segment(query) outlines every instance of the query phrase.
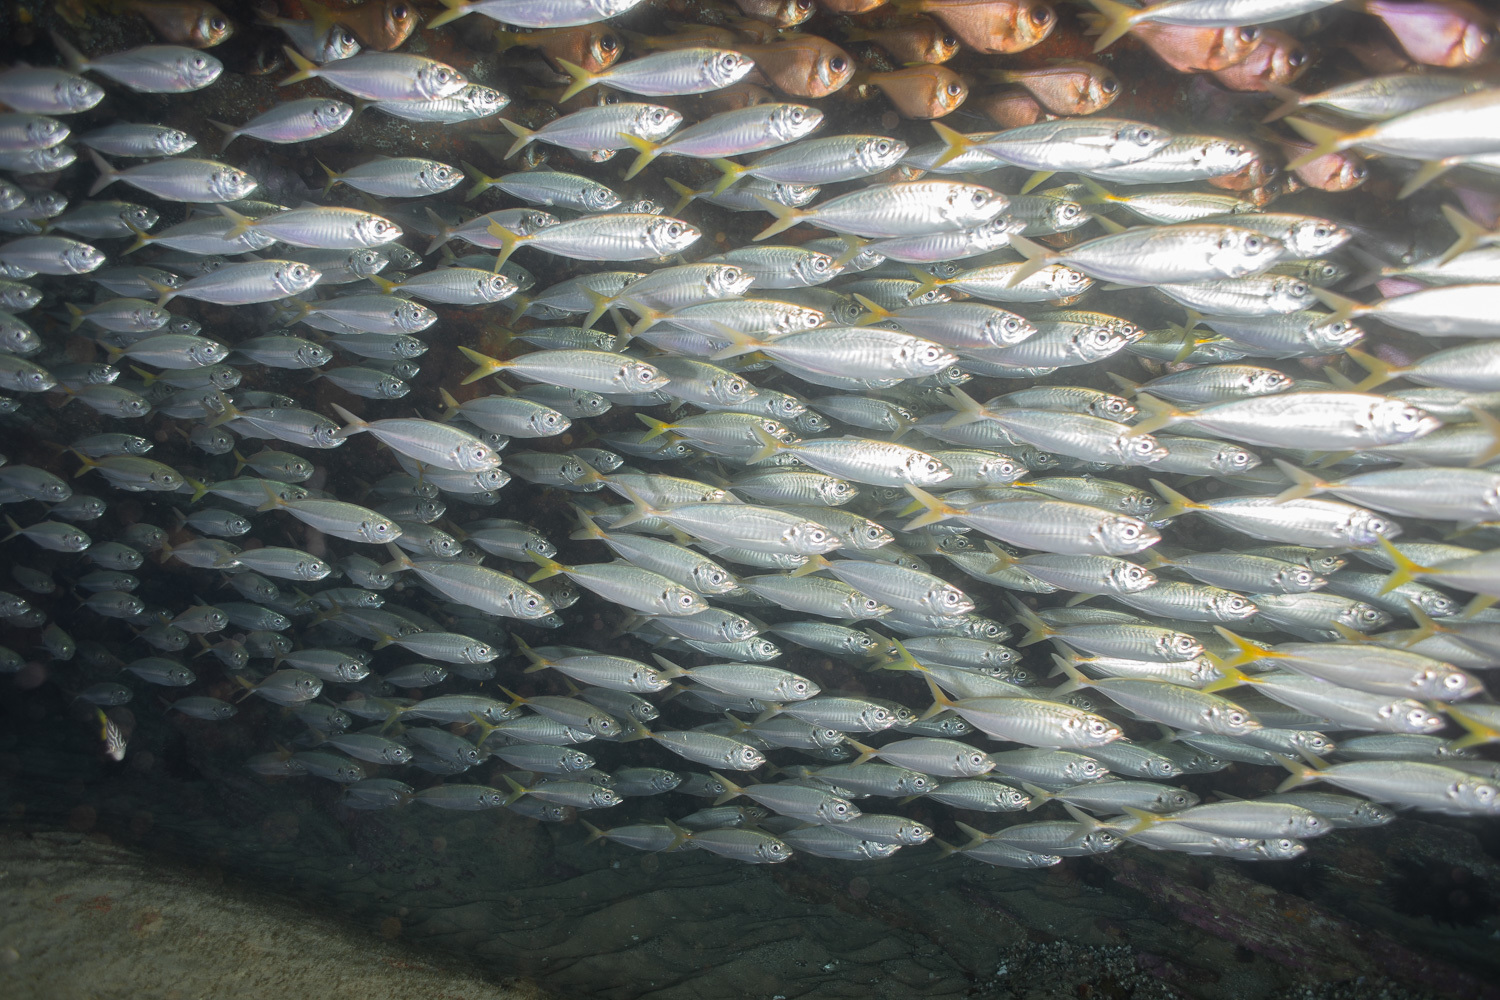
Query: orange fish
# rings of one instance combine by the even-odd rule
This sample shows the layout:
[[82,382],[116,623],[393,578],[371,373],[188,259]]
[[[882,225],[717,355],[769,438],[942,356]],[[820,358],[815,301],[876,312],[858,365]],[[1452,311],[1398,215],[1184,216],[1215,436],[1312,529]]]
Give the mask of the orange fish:
[[1496,38],[1495,17],[1465,0],[1401,0],[1364,0],[1363,10],[1384,22],[1404,50],[1414,59],[1426,65],[1456,67],[1471,65],[1485,58]]
[[582,26],[525,32],[496,31],[497,51],[505,51],[513,47],[529,47],[537,49],[550,64],[561,72],[555,60],[562,59],[580,66],[592,72],[599,72],[615,63],[623,51],[622,41],[615,31],[602,22]]
[[650,36],[623,29],[619,30],[636,48],[652,51],[671,50],[700,47],[733,49],[739,38],[738,34],[729,28],[713,25],[673,25],[678,29],[671,35]]
[[[1364,158],[1351,150],[1327,154],[1296,168],[1292,172],[1298,180],[1309,187],[1335,193],[1351,190],[1363,184],[1369,174]],[[1281,147],[1288,160],[1295,159],[1313,148],[1312,143],[1265,130],[1265,137],[1274,141]]]
[[340,24],[347,28],[367,47],[382,51],[393,51],[408,39],[420,21],[415,8],[409,0],[371,0],[363,4],[333,11],[312,0],[302,0],[302,5],[317,25]]
[[1280,175],[1281,171],[1267,149],[1253,142],[1242,142],[1245,149],[1253,153],[1255,158],[1240,170],[1234,173],[1208,179],[1210,185],[1226,190],[1247,191],[1264,187]]
[[132,0],[126,6],[141,15],[168,41],[201,49],[215,46],[226,40],[234,32],[233,24],[221,10],[212,4],[201,0]]
[[699,112],[693,117],[704,118],[721,112],[773,102],[778,99],[773,93],[765,88],[755,84],[742,81],[729,87],[697,96],[696,102]]
[[990,54],[1015,53],[1035,46],[1049,36],[1059,20],[1051,5],[1043,0],[896,0],[896,8],[904,13],[926,13],[937,19],[954,32],[965,45],[981,53]]
[[900,116],[911,119],[932,119],[944,117],[958,108],[967,97],[968,87],[959,75],[944,67],[935,65],[918,65],[884,73],[870,73],[864,78],[868,83],[880,89],[896,108]]
[[806,98],[821,98],[841,89],[848,83],[854,72],[854,62],[847,52],[819,36],[805,35],[790,40],[766,45],[744,44],[736,46],[736,50],[753,59],[758,70],[778,89],[789,95]]
[[1012,88],[972,97],[970,103],[973,108],[982,112],[1003,129],[1013,128],[1032,124],[1052,118],[1029,92],[1020,88]]
[[834,14],[851,15],[863,13],[884,6],[887,0],[819,0],[819,4],[826,10]]
[[998,81],[1017,84],[1029,91],[1048,111],[1058,115],[1087,115],[1097,113],[1114,103],[1120,92],[1120,82],[1110,70],[1096,64],[1078,61],[1058,60],[1040,68],[1024,70],[1002,70],[990,74]]
[[1242,62],[1213,73],[1220,84],[1232,90],[1242,92],[1263,92],[1268,90],[1268,82],[1284,86],[1298,78],[1311,64],[1310,54],[1298,39],[1278,29],[1265,29],[1259,43]]
[[1213,72],[1225,69],[1245,60],[1259,43],[1263,31],[1257,26],[1214,28],[1199,28],[1144,22],[1133,29],[1132,33],[1143,42],[1161,59],[1179,72]]
[[948,29],[925,16],[891,27],[875,29],[852,28],[845,33],[849,41],[869,41],[881,47],[897,62],[902,64],[917,63],[941,64],[953,58],[960,50],[960,40]]
[[806,21],[815,13],[816,7],[812,0],[734,0],[735,4],[747,17],[783,28],[793,27]]

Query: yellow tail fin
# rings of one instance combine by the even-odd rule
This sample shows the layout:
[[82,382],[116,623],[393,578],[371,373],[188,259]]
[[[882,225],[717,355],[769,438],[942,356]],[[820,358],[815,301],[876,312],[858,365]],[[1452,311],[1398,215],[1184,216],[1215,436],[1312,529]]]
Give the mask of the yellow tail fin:
[[768,212],[775,216],[776,220],[754,236],[752,240],[759,242],[793,227],[810,213],[803,210],[780,204],[762,196],[756,196],[756,200]]
[[596,83],[600,75],[591,72],[578,65],[559,58],[555,63],[573,79],[558,99],[557,103],[562,103]]
[[291,46],[283,46],[283,50],[296,68],[296,72],[280,82],[278,86],[286,86],[311,79],[318,75],[319,68],[316,64],[304,57],[301,53]]

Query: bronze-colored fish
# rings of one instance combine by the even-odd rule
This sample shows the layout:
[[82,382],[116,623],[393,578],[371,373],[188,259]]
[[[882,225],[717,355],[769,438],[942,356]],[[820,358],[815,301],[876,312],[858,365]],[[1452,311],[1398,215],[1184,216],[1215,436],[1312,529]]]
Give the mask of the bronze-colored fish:
[[878,88],[892,103],[902,117],[913,119],[932,119],[944,117],[958,108],[968,96],[968,87],[960,76],[945,67],[933,65],[918,65],[884,73],[870,73],[864,78],[868,83]]
[[1263,145],[1248,141],[1242,143],[1245,149],[1253,153],[1255,158],[1244,167],[1234,173],[1208,179],[1210,185],[1226,190],[1247,191],[1264,187],[1281,174],[1280,169],[1273,154]]
[[1426,65],[1456,67],[1471,65],[1485,59],[1496,39],[1495,16],[1464,0],[1363,0],[1362,9],[1383,21],[1404,50],[1414,59]]
[[167,41],[199,48],[210,48],[224,42],[234,31],[234,25],[219,8],[203,0],[129,0],[128,8],[142,15]]
[[888,0],[819,0],[820,6],[831,13],[847,15],[854,15],[876,9],[886,4]]
[[742,81],[729,87],[701,95],[695,98],[698,111],[694,117],[705,118],[718,113],[776,101],[777,97],[769,90],[756,84]]
[[953,58],[960,50],[960,41],[953,32],[927,17],[920,17],[894,26],[876,29],[851,28],[846,34],[850,41],[869,41],[879,46],[900,64],[919,63],[942,64]]
[[[1149,48],[1159,58],[1177,71],[1186,73],[1213,72],[1225,69],[1246,59],[1259,42],[1262,32],[1258,26],[1218,28],[1185,27],[1155,22],[1142,22],[1133,27],[1131,33]],[[1090,23],[1100,24],[1103,20],[1084,15]]]
[[1002,129],[1013,128],[1037,123],[1052,118],[1028,91],[1020,88],[1010,88],[1005,90],[972,96],[969,101],[971,108],[981,111]]
[[991,74],[997,81],[1017,84],[1030,92],[1043,107],[1056,115],[1087,115],[1096,113],[1113,104],[1120,92],[1119,80],[1110,70],[1096,64],[1079,61],[1059,60],[1040,68],[1023,70],[1002,70]]
[[620,33],[626,37],[635,48],[650,51],[670,50],[701,47],[733,49],[741,39],[736,32],[726,27],[715,25],[685,25],[668,35],[645,35],[621,29]]
[[965,45],[981,53],[990,54],[1014,53],[1033,47],[1048,37],[1056,26],[1058,18],[1051,5],[1043,0],[896,0],[895,7],[905,13],[926,13],[937,19],[954,32]]
[[793,27],[806,21],[817,11],[813,0],[735,0],[735,4],[747,17],[783,28]]
[[596,23],[582,26],[526,32],[497,31],[495,35],[498,51],[505,51],[513,47],[529,47],[538,50],[554,69],[561,70],[556,61],[560,59],[576,64],[591,72],[599,72],[616,63],[623,50],[622,40],[606,23]]
[[311,0],[303,0],[303,6],[318,24],[340,24],[351,30],[364,46],[382,51],[394,50],[407,40],[420,21],[415,8],[409,0],[370,0],[366,3],[338,10],[331,10]]
[[[1292,174],[1306,186],[1329,192],[1341,192],[1351,190],[1363,184],[1367,177],[1368,171],[1365,160],[1352,150],[1327,154],[1292,170]],[[1280,146],[1288,160],[1295,159],[1313,148],[1312,143],[1266,130],[1264,134]]]
[[769,45],[740,44],[735,49],[754,60],[757,68],[771,84],[788,95],[806,98],[821,98],[839,90],[848,83],[854,72],[854,61],[844,50],[823,38],[808,35]]
[[1265,29],[1259,43],[1243,61],[1214,73],[1216,80],[1229,89],[1241,92],[1265,92],[1269,83],[1287,85],[1298,78],[1311,64],[1311,58],[1307,50],[1298,39],[1278,29]]

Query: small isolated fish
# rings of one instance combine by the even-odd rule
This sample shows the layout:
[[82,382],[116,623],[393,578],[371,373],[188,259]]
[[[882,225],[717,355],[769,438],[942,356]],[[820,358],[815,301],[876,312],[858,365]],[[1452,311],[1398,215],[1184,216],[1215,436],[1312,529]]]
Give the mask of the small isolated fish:
[[220,9],[205,0],[130,0],[125,6],[146,19],[167,41],[199,48],[211,48],[223,42],[233,34],[234,25]]

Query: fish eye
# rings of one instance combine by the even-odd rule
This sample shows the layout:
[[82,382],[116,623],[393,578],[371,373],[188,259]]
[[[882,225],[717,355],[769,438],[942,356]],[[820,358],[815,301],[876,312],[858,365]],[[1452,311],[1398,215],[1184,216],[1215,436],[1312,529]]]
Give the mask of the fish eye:
[[1259,26],[1246,26],[1240,28],[1237,33],[1240,40],[1245,43],[1255,42],[1260,38],[1261,32]]
[[1107,77],[1100,81],[1100,88],[1103,93],[1108,94],[1115,94],[1119,89],[1119,83],[1114,77]]
[[941,46],[945,48],[957,48],[960,43],[958,38],[951,34],[945,34],[940,41]]
[[1261,238],[1257,236],[1250,236],[1245,239],[1244,245],[1246,250],[1253,251],[1260,249],[1262,242]]
[[599,39],[599,46],[602,51],[608,53],[614,52],[618,49],[619,45],[618,39],[613,34],[606,34]]
[[404,20],[409,16],[410,12],[405,4],[399,4],[392,8],[391,13],[394,19],[398,20]]
[[222,17],[214,17],[209,21],[209,26],[212,31],[217,32],[225,30],[227,26],[227,22]]
[[1043,26],[1049,24],[1052,19],[1053,13],[1050,7],[1044,5],[1040,5],[1031,9],[1029,13],[1031,19],[1033,23],[1039,26]]
[[1307,57],[1305,51],[1298,49],[1294,49],[1289,54],[1287,58],[1288,64],[1293,67],[1301,67],[1306,61]]
[[841,55],[831,57],[829,61],[829,66],[832,71],[836,73],[843,73],[848,67],[847,59]]
[[207,67],[207,62],[202,56],[197,56],[192,59],[192,66],[196,69],[203,69]]

